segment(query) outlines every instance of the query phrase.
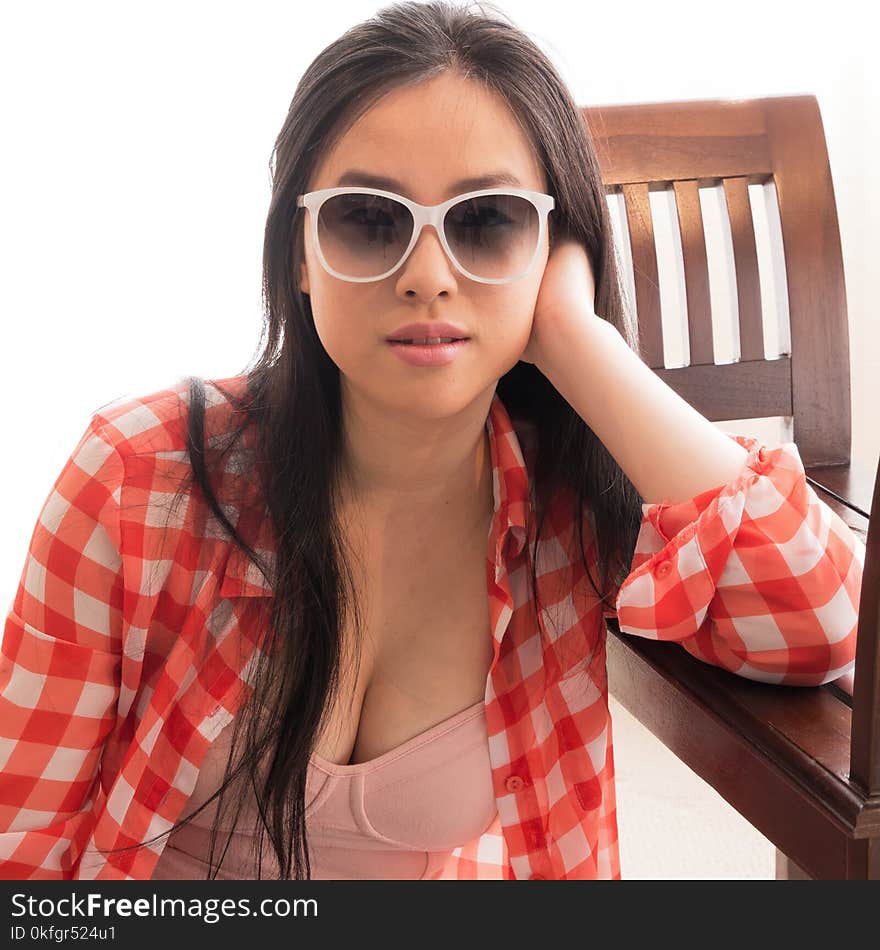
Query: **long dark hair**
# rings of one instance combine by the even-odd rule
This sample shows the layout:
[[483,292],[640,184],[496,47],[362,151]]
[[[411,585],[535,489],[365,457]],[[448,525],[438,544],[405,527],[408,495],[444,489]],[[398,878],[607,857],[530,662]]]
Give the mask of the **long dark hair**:
[[[295,206],[323,152],[381,97],[398,86],[427,80],[450,69],[499,93],[522,124],[545,171],[557,207],[550,216],[550,247],[565,236],[584,245],[596,276],[596,309],[638,353],[636,329],[624,312],[611,223],[599,168],[582,114],[550,61],[534,42],[492,4],[395,2],[346,32],[314,58],[298,85],[273,152],[272,192],[263,245],[264,323],[255,362],[245,370],[246,396],[235,401],[241,420],[220,454],[206,440],[204,380],[188,376],[187,447],[196,488],[230,537],[271,583],[273,596],[259,652],[264,656],[279,650],[278,662],[260,664],[252,677],[253,692],[235,725],[233,747],[244,729],[246,753],[230,771],[231,755],[220,794],[246,769],[283,878],[311,878],[304,811],[307,767],[324,714],[338,696],[343,622],[350,617],[360,640],[362,619],[336,517],[334,486],[339,475],[341,419],[339,371],[322,346],[314,326],[309,297],[298,289],[304,238],[303,211]],[[564,491],[574,508],[580,554],[596,593],[606,604],[630,568],[643,501],[603,444],[536,367],[521,361],[498,381],[497,392],[511,416],[533,422],[538,438],[532,488],[537,518],[529,577],[536,598],[535,551],[549,500]],[[277,542],[274,563],[265,562],[229,521],[214,490],[225,455],[251,426],[256,441],[254,483],[259,485]],[[584,518],[595,542],[600,587],[592,579],[584,547]],[[257,766],[265,756],[268,765],[262,777]],[[210,870],[218,825],[212,831]]]

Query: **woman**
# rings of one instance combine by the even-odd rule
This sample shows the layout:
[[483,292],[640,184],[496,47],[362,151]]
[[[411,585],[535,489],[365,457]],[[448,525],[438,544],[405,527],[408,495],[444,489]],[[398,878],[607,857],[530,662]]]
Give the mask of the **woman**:
[[439,2],[389,6],[327,47],[305,71],[276,144],[273,189],[264,243],[265,347],[250,371],[116,402],[94,416],[46,501],[3,635],[0,720],[6,758],[0,782],[0,868],[5,878],[125,878],[193,877],[605,879],[620,878],[603,619],[616,613],[622,630],[678,643],[696,657],[751,679],[810,686],[841,676],[854,661],[863,546],[809,487],[794,443],[770,450],[750,437],[725,435],[664,385],[639,359],[635,329],[625,320],[602,179],[578,108],[545,55],[506,19]]

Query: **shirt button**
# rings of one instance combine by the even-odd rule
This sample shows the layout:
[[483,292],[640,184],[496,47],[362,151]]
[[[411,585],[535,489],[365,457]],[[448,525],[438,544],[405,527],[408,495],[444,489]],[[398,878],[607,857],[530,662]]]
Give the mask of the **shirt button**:
[[521,790],[524,785],[523,779],[519,776],[514,775],[507,777],[505,784],[507,790],[513,792]]
[[661,578],[667,575],[671,569],[671,563],[669,560],[665,560],[656,567],[654,572],[656,577]]

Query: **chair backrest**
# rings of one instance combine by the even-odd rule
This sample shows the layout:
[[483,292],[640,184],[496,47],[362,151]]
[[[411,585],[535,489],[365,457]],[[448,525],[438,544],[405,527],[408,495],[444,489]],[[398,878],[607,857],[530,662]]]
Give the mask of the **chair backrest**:
[[[835,199],[821,115],[815,95],[802,95],[738,100],[698,100],[586,107],[581,110],[591,134],[607,193],[621,193],[633,273],[623,275],[634,286],[641,359],[710,421],[791,417],[794,440],[806,468],[829,468],[828,488],[857,487],[863,513],[868,490],[865,477],[851,477],[851,431],[849,341],[844,275]],[[853,676],[849,779],[867,796],[880,793],[880,466],[874,477],[860,608],[856,668]],[[665,368],[657,246],[649,192],[669,190],[674,197],[683,264],[690,363],[685,367]],[[716,365],[706,240],[699,189],[722,188],[733,258],[740,348],[740,360]],[[767,359],[764,346],[764,320],[756,238],[749,186],[774,184],[785,270],[790,352]]]
[[[836,208],[821,116],[814,95],[739,100],[684,101],[590,107],[582,109],[593,140],[607,192],[622,192],[625,204],[642,359],[706,418],[713,421],[792,416],[794,439],[805,465],[832,465],[850,462],[851,432],[849,342],[844,276]],[[686,292],[690,365],[666,370],[664,362],[657,255],[649,192],[669,189],[675,196]],[[785,265],[791,353],[766,360],[757,247],[748,185],[775,183]],[[707,254],[699,189],[712,186],[723,189],[734,261],[741,360],[715,365]]]

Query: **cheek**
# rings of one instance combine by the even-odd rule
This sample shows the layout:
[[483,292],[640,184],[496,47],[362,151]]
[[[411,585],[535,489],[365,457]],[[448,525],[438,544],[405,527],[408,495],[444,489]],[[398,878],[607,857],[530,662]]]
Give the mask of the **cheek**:
[[500,354],[515,350],[519,354],[527,343],[531,332],[538,287],[533,280],[523,280],[516,291],[508,289],[486,308],[480,322],[484,329],[484,338],[492,341],[493,345],[498,348]]
[[493,356],[494,372],[499,378],[516,365],[530,341],[533,326],[535,307],[543,274],[543,267],[536,267],[535,272],[511,287],[505,295],[501,309],[497,311],[495,352]]
[[305,259],[301,272],[305,277],[306,285],[303,289],[308,293],[313,320],[317,336],[330,358],[343,370],[353,365],[361,354],[366,343],[365,322],[357,319],[357,315],[363,312],[363,292],[358,290],[358,286],[335,279],[324,270],[311,245],[310,236],[307,236],[304,249]]
[[529,305],[529,301],[521,298],[513,298],[508,301],[506,306],[492,306],[481,310],[478,324],[480,328],[480,350],[479,371],[488,378],[499,379],[517,364],[528,343],[531,332],[533,310]]
[[326,352],[337,366],[344,371],[354,364],[362,350],[364,341],[355,328],[348,325],[343,315],[347,311],[336,304],[324,302],[324,305],[313,306],[313,313],[316,332]]
[[352,295],[344,283],[333,279],[328,275],[310,271],[310,303],[315,329],[323,347],[334,362],[341,367],[349,364],[365,343],[365,326],[355,318],[360,311],[356,302],[351,299]]
[[327,279],[313,280],[312,311],[316,333],[326,353],[344,376],[366,385],[376,378],[377,367],[382,365],[384,354],[381,332],[383,312],[387,312],[387,305],[367,298],[357,284],[346,284],[327,275]]

